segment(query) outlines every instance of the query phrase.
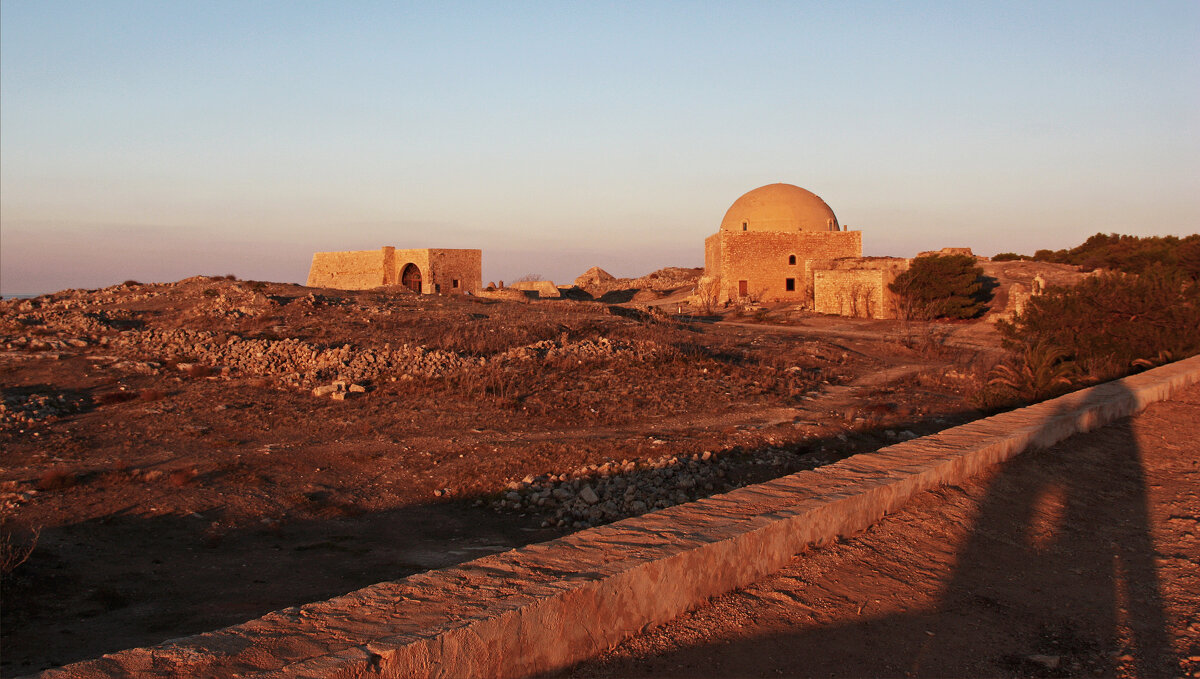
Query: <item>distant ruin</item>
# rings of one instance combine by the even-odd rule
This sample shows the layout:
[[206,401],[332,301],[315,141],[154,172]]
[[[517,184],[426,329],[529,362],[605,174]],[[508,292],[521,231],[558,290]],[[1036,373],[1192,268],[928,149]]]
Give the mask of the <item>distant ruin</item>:
[[[755,189],[739,197],[727,211],[717,232],[705,239],[705,267],[691,301],[704,306],[788,302],[819,313],[870,318],[897,318],[897,295],[888,286],[910,266],[912,259],[862,256],[862,231],[852,231],[840,224],[831,208],[816,194],[791,184],[777,183]],[[528,281],[483,289],[481,270],[481,249],[400,249],[384,247],[377,251],[315,252],[306,285],[354,290],[396,285],[416,293],[485,295],[507,299],[558,298],[563,294],[552,281]],[[575,286],[596,297],[604,296],[619,280],[595,267],[575,281]],[[970,248],[945,248],[919,255],[971,254]]]
[[382,286],[398,285],[416,293],[465,294],[478,295],[482,288],[481,249],[402,249],[386,246],[376,250],[361,251],[319,252],[314,254],[306,285],[310,287],[323,287],[351,290],[369,289]]

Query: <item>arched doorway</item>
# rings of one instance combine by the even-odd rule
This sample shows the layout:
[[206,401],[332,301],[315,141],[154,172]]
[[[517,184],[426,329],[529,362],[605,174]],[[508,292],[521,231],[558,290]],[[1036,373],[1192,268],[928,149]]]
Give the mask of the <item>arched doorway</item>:
[[422,293],[422,278],[420,270],[415,264],[409,263],[404,268],[401,275],[401,284],[411,290],[418,293]]

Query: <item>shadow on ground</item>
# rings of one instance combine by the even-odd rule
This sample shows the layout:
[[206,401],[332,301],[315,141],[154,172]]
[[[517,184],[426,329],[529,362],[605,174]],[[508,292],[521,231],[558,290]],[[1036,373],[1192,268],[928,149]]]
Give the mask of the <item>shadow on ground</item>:
[[[739,639],[736,631],[720,641],[686,647],[659,655],[578,666],[568,676],[795,676],[799,677],[976,676],[1173,676],[1180,668],[1169,644],[1148,513],[1146,481],[1141,451],[1127,420],[1104,429],[1102,445],[1060,444],[1047,451],[1029,451],[1001,465],[988,480],[967,539],[959,545],[950,576],[931,607],[921,611],[812,626]],[[803,587],[796,605],[820,607],[815,594],[808,598]]]

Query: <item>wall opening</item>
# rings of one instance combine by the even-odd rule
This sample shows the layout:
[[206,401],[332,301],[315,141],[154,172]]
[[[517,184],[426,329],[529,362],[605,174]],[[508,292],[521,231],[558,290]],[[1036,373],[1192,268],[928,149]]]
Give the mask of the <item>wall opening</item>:
[[786,291],[791,292],[795,292],[795,278],[787,278],[785,281],[785,287]]
[[744,297],[748,296],[748,281],[744,280],[740,280],[738,284],[739,290],[739,296]]
[[422,278],[420,270],[415,264],[409,263],[404,267],[401,277],[401,284],[405,287],[415,292],[422,293]]
[[452,288],[455,289],[459,289],[460,285],[460,283],[459,279],[452,279]]
[[743,222],[742,227],[743,227],[743,231],[747,231],[748,229],[748,222]]
[[791,265],[796,265],[797,260],[796,255],[792,254],[794,255],[789,255],[788,264]]

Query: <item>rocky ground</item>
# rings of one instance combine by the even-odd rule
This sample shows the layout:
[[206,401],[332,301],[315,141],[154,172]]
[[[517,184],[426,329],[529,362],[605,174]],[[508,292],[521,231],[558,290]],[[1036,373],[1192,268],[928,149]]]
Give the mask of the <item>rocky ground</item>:
[[0,500],[4,651],[0,671],[7,676],[251,619],[273,609],[325,597],[824,463],[977,417],[979,378],[996,356],[937,340],[950,334],[930,331],[920,343],[894,323],[816,318],[783,308],[764,314],[771,326],[742,327],[593,301],[520,302],[414,295],[392,290],[348,292],[198,276],[172,284],[129,284],[0,302]]

